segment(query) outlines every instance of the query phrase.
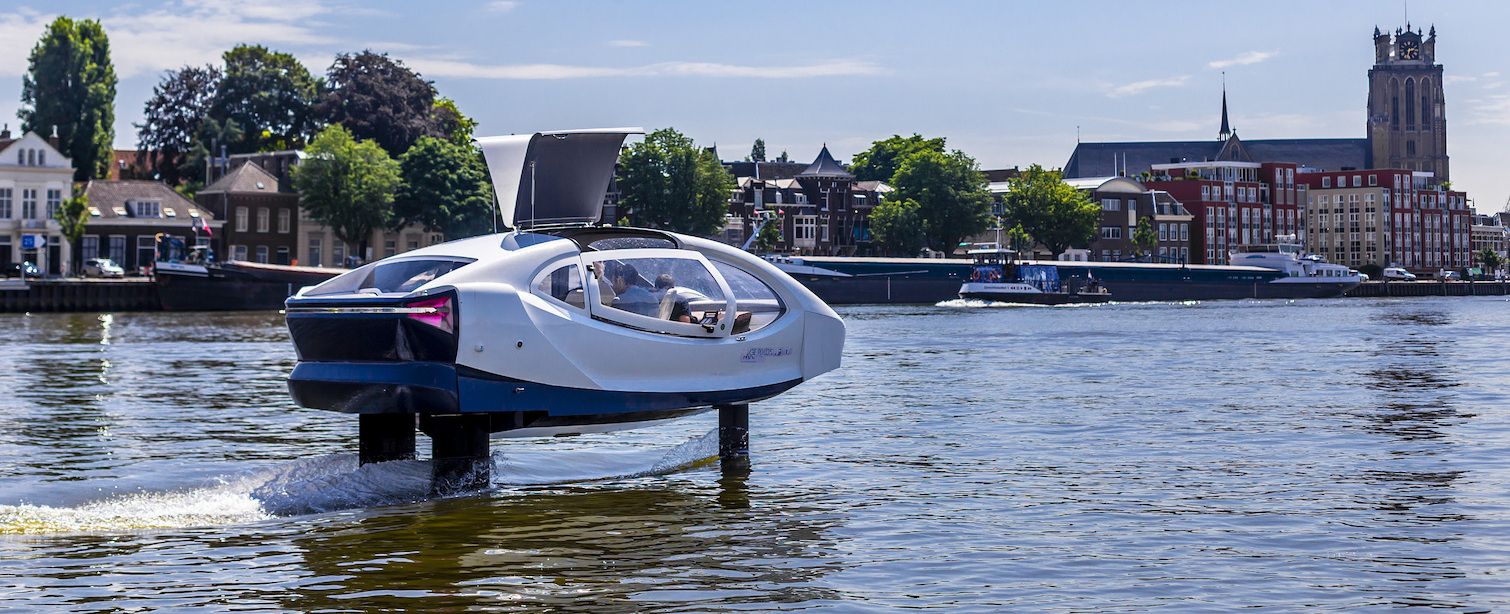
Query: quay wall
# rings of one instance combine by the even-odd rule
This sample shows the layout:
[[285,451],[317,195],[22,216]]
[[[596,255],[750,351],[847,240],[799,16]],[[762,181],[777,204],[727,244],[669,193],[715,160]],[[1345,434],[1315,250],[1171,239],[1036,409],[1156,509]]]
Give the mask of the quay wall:
[[1507,295],[1507,282],[1500,281],[1368,281],[1347,292],[1347,297],[1402,297],[1425,296],[1500,296]]
[[0,283],[0,312],[156,311],[161,309],[156,286],[149,278],[130,278],[121,280],[68,279],[28,280],[6,280]]

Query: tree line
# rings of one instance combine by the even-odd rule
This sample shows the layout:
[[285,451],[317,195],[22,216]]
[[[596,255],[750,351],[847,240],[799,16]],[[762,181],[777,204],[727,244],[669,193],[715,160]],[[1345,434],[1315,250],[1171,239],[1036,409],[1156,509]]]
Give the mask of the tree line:
[[[221,63],[167,71],[152,92],[137,127],[138,171],[159,178],[190,196],[204,187],[207,166],[219,155],[300,149],[308,154],[293,174],[304,209],[346,243],[362,246],[373,230],[418,225],[452,239],[484,233],[494,228],[491,185],[481,153],[470,141],[475,123],[402,62],[368,50],[338,55],[322,77],[315,77],[293,55],[243,43],[223,53]],[[1035,165],[1012,180],[1000,218],[993,218],[987,182],[973,159],[960,150],[947,150],[945,138],[892,136],[855,155],[849,170],[860,180],[882,180],[893,188],[870,213],[874,244],[893,254],[913,255],[926,248],[951,254],[963,240],[998,224],[1014,236],[1032,239],[1057,254],[1094,236],[1100,210],[1052,172]],[[113,158],[115,77],[106,32],[98,21],[58,17],[33,49],[23,84],[22,130],[47,135],[55,125],[63,153],[74,160],[76,182],[106,176]],[[612,222],[711,236],[721,227],[733,181],[716,156],[673,128],[664,128],[625,148],[618,171],[623,217]],[[765,142],[757,139],[748,160],[765,160]],[[766,232],[760,243],[770,245],[774,238]]]

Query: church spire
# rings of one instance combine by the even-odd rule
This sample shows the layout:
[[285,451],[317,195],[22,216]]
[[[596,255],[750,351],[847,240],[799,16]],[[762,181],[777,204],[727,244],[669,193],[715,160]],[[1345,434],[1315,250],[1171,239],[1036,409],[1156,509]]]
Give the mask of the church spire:
[[1221,118],[1221,124],[1219,132],[1219,139],[1224,140],[1228,139],[1232,133],[1229,122],[1227,103],[1227,98],[1225,90],[1225,83],[1223,78]]

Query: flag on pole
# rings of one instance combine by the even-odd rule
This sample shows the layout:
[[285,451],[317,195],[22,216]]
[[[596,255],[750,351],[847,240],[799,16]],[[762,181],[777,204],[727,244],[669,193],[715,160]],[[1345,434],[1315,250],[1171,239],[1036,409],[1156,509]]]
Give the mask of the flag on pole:
[[202,229],[208,236],[214,236],[208,224],[206,219],[204,217],[200,217],[199,220]]

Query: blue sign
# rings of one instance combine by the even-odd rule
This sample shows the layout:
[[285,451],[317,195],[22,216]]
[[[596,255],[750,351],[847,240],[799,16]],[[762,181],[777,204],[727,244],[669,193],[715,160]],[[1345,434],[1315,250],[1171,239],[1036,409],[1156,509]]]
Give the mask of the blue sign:
[[26,250],[35,249],[39,249],[47,245],[47,239],[46,235],[32,235],[28,234],[22,236],[22,249]]

